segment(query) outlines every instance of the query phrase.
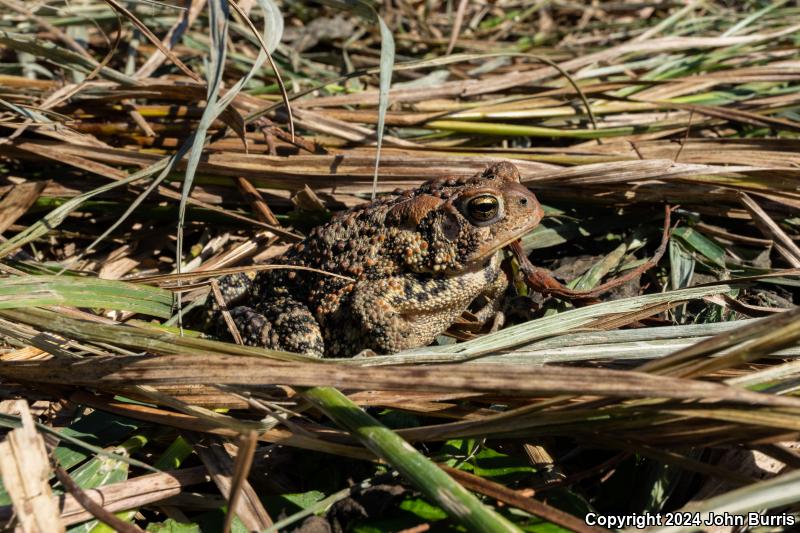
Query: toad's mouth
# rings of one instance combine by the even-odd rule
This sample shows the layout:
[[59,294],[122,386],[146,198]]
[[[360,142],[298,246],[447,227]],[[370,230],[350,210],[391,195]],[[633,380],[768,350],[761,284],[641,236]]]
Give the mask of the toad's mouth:
[[498,251],[504,248],[519,239],[532,230],[538,225],[538,223],[530,227],[527,227],[514,233],[505,240],[492,244],[492,246],[480,251],[478,255],[482,258],[486,258],[492,256]]
[[501,240],[495,241],[484,248],[479,249],[477,256],[483,259],[490,257],[498,251],[519,239],[537,227],[540,223],[544,215],[543,211],[540,206],[536,211],[530,223],[525,225],[517,230],[510,233]]

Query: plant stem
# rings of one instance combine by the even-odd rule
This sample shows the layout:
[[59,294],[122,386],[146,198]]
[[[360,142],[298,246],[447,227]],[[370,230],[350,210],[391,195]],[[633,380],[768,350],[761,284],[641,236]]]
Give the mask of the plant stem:
[[517,532],[522,531],[513,524],[480,502],[478,498],[454,480],[446,473],[402,438],[369,415],[338,390],[331,387],[315,387],[305,390],[303,394],[337,424],[357,437],[364,446],[395,468],[422,493],[433,502],[440,506],[451,516],[471,531],[488,532]]

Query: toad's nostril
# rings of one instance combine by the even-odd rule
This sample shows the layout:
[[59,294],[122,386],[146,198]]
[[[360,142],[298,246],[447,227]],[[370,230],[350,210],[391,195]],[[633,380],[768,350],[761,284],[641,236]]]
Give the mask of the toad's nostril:
[[520,200],[520,204],[523,205],[527,205],[528,201],[527,198],[521,198]]

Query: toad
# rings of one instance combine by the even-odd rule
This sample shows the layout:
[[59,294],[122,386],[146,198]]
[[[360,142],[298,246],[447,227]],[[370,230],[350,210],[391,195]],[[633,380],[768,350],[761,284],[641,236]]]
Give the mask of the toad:
[[[537,226],[544,213],[535,196],[521,182],[516,166],[502,161],[471,177],[433,179],[418,187],[342,212],[274,260],[276,264],[317,269],[327,273],[289,269],[259,271],[253,278],[243,273],[223,277],[219,282],[224,301],[245,344],[324,357],[350,357],[367,348],[383,355],[429,344],[452,325],[478,297],[485,305],[474,313],[477,320],[485,322],[495,314],[509,283],[502,269],[500,250]],[[230,337],[217,304],[208,305],[208,313],[221,337]]]

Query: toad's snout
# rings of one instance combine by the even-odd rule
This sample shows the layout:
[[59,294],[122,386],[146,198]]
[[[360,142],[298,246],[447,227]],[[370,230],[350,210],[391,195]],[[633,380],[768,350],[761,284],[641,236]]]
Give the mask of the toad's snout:
[[544,210],[535,195],[523,185],[515,183],[509,185],[506,192],[506,208],[513,220],[518,220],[520,231],[526,232],[536,227],[541,221],[544,215]]

